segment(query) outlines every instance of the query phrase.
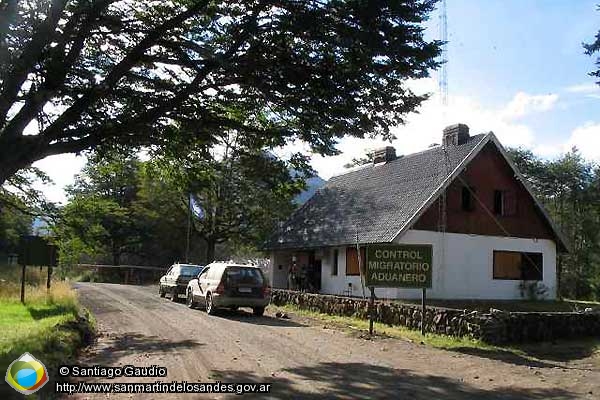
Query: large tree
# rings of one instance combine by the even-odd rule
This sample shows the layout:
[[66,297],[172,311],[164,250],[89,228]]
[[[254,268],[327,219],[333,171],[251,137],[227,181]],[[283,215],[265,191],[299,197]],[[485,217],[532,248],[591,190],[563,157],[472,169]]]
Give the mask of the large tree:
[[[185,210],[190,210],[193,232],[206,242],[206,262],[214,261],[216,245],[227,243],[233,246],[260,247],[279,221],[288,217],[297,206],[294,200],[305,187],[305,178],[310,177],[313,172],[304,157],[294,157],[290,160],[283,161],[264,149],[254,147],[254,143],[238,132],[230,131],[215,134],[213,143],[193,142],[171,143],[163,154],[157,155],[148,168],[154,170],[153,177],[169,187],[169,192],[179,198],[178,204]],[[184,145],[188,154],[184,158],[177,156]]]
[[137,194],[139,187],[139,177],[140,163],[137,158],[117,152],[92,155],[73,186],[67,189],[69,196],[69,202],[61,211],[55,230],[59,238],[59,247],[65,256],[72,249],[96,257],[104,257],[114,265],[120,265],[123,254],[136,254],[147,233],[145,214],[136,207]]
[[[425,77],[436,65],[441,43],[424,41],[422,23],[434,7],[435,0],[377,1],[360,0],[302,1],[250,0],[223,1],[191,0],[150,1],[122,0],[44,0],[32,1],[4,0],[0,6],[0,185],[20,170],[49,155],[92,149],[100,145],[163,143],[182,131],[207,140],[214,133],[234,128],[270,148],[298,138],[310,143],[315,150],[325,154],[334,154],[336,139],[346,135],[380,134],[388,137],[390,127],[403,123],[405,115],[418,107],[425,97],[416,95],[405,86],[406,79]],[[233,104],[246,110],[242,115],[227,112]],[[249,113],[255,118],[239,119]]]

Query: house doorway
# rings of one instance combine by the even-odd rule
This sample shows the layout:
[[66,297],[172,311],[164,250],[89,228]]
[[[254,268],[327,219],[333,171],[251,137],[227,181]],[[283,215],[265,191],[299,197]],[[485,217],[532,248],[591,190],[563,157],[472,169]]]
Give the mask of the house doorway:
[[322,263],[321,259],[316,259],[314,250],[309,253],[307,276],[307,290],[314,292],[320,292],[321,288],[321,277]]

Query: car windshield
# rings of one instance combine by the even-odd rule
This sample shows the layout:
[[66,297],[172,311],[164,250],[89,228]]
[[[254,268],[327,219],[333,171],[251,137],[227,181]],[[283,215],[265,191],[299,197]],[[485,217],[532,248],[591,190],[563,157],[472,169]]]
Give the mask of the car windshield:
[[202,271],[202,267],[198,266],[180,266],[181,270],[180,275],[185,276],[196,276]]
[[255,268],[235,267],[228,267],[226,270],[226,275],[227,283],[237,285],[241,284],[262,285],[263,283],[263,277],[259,269]]

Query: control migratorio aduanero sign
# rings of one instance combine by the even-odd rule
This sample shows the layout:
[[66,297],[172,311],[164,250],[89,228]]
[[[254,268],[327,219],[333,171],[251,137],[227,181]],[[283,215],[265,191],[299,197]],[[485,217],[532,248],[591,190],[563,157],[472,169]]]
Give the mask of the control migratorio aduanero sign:
[[379,287],[418,288],[432,288],[432,245],[426,245],[376,244],[367,246],[367,252],[365,274],[365,280],[366,286]]

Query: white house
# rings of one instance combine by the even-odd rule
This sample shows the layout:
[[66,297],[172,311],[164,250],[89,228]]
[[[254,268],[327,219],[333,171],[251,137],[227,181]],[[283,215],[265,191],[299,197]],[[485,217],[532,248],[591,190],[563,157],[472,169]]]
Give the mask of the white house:
[[[375,152],[373,163],[333,178],[320,189],[275,232],[264,248],[270,251],[271,281],[274,288],[289,288],[291,271],[304,278],[300,284],[322,293],[361,296],[363,291],[358,259],[357,242],[361,250],[361,261],[364,266],[366,245],[382,243],[426,244],[433,247],[433,278],[428,297],[442,299],[521,299],[526,285],[545,290],[545,298],[556,299],[557,285],[556,252],[567,251],[566,242],[493,133],[470,136],[467,125],[457,124],[444,129],[443,144],[415,154],[396,156],[393,146]],[[417,298],[422,294],[416,289],[381,289],[376,289],[377,297],[396,298]]]

